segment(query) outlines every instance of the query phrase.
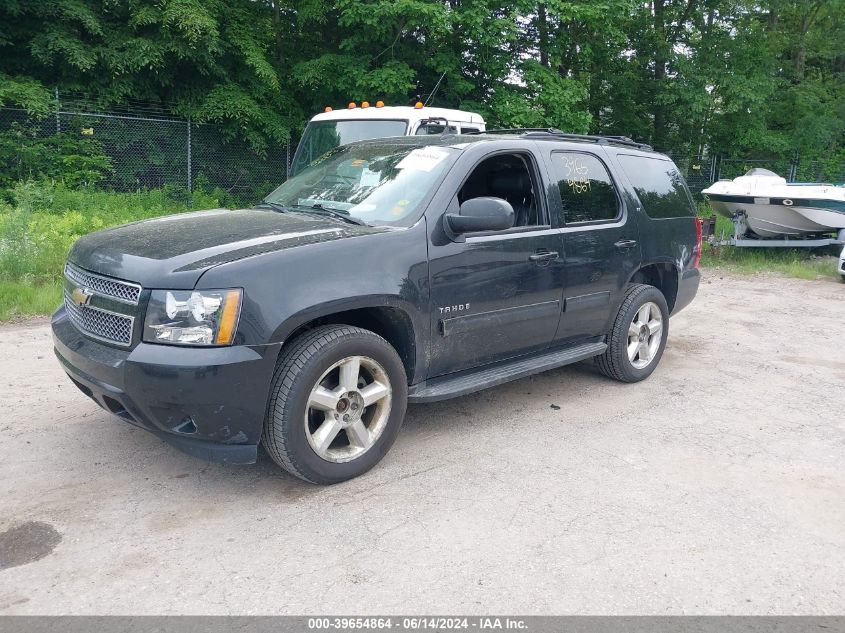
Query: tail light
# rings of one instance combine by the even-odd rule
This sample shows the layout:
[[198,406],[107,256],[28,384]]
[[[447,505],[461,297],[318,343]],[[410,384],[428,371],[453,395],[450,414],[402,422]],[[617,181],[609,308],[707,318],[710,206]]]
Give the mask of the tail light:
[[702,219],[698,217],[695,218],[696,236],[696,245],[694,249],[693,264],[693,268],[698,268],[702,254],[703,226]]

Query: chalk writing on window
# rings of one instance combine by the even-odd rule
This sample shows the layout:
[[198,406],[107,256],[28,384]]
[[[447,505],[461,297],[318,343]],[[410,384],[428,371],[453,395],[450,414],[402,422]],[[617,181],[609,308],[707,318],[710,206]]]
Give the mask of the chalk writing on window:
[[590,191],[591,185],[589,174],[588,166],[582,163],[582,158],[574,156],[564,156],[564,161],[565,172],[564,177],[568,185],[574,193],[580,194]]

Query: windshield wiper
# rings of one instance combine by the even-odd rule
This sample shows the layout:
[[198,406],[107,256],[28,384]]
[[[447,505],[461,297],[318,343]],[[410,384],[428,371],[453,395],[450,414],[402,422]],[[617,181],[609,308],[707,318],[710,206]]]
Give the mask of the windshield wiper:
[[323,206],[321,203],[315,203],[311,205],[292,205],[298,209],[303,209],[319,215],[328,215],[337,219],[339,219],[349,223],[361,226],[370,226],[366,222],[341,210]]
[[278,212],[282,213],[286,213],[290,211],[289,208],[277,202],[264,201],[254,206],[257,208],[270,208]]

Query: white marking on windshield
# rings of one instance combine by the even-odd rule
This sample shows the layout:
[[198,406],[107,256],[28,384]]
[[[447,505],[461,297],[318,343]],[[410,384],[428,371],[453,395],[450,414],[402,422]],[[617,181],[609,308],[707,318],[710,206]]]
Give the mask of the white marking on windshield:
[[397,169],[406,169],[420,171],[430,172],[450,154],[441,148],[433,146],[423,148],[415,149],[402,159],[396,166]]

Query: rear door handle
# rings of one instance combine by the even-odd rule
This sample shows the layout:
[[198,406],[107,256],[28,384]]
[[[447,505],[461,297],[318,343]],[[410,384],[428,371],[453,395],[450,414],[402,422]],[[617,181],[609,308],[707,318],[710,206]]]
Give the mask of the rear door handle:
[[635,247],[637,244],[637,240],[627,239],[620,239],[619,241],[615,242],[614,247],[621,249],[626,249]]
[[543,251],[535,253],[529,256],[529,260],[535,262],[548,262],[558,258],[559,254],[555,251]]

